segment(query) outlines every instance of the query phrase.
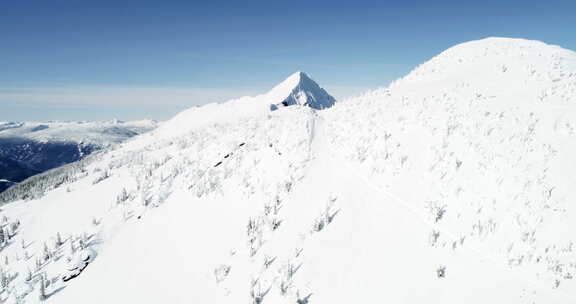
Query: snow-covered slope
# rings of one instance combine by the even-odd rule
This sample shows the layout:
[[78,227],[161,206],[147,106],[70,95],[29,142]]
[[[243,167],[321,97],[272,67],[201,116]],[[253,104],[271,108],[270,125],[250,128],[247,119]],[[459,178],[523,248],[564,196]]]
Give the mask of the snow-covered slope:
[[[374,186],[391,196],[389,200],[411,211],[428,226],[428,232],[422,236],[439,255],[435,262],[446,267],[446,279],[465,280],[476,292],[496,282],[506,291],[493,292],[491,299],[485,295],[466,302],[545,303],[570,303],[575,299],[573,276],[576,272],[576,257],[570,231],[574,229],[576,192],[573,188],[576,146],[574,127],[576,123],[576,53],[540,42],[517,39],[491,38],[458,45],[440,54],[388,88],[374,91],[339,105],[324,115],[334,149]],[[480,269],[470,269],[468,265],[454,260],[449,256],[460,253],[475,257],[485,265]],[[504,300],[500,295],[517,296]],[[515,272],[519,277],[506,277]]]
[[[116,120],[99,122],[0,122],[0,179],[5,179],[11,182],[3,183],[6,187],[41,172],[78,160],[91,153],[111,146],[134,136],[154,129],[159,123],[149,120],[124,122]],[[5,187],[0,186],[1,193]]]
[[576,300],[574,276],[576,261],[573,248],[576,214],[573,172],[576,168],[575,113],[576,53],[538,42],[514,39],[492,38],[458,45],[432,59],[386,89],[375,90],[320,111],[306,106],[288,106],[272,111],[269,105],[283,102],[297,86],[282,85],[265,95],[187,110],[153,132],[138,137],[77,166],[58,187],[35,200],[4,205],[3,214],[14,235],[0,254],[9,258],[1,273],[21,275],[5,280],[8,292],[0,294],[3,300],[37,302],[42,292],[50,303],[544,303],[570,303]]

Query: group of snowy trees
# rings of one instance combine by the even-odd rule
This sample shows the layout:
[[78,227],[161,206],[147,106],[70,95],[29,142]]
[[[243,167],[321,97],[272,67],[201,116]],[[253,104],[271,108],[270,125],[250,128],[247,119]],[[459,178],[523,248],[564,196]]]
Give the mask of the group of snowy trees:
[[11,221],[5,216],[3,216],[0,220],[0,250],[7,246],[12,238],[15,236],[20,225],[20,224],[19,220]]
[[[75,256],[80,251],[87,249],[89,245],[90,236],[85,233],[74,237],[70,236],[65,239],[63,239],[60,233],[57,233],[53,238],[52,245],[48,245],[48,243],[44,242],[40,253],[36,255],[34,271],[28,270],[26,274],[25,281],[30,285],[38,284],[39,292],[39,299],[42,301],[48,298],[47,290],[62,274],[62,278],[71,275],[67,273],[59,274],[51,279],[49,279],[45,268],[48,264],[56,262],[64,255],[66,255],[66,261],[69,263],[73,261]],[[81,271],[80,269],[73,277],[78,275]],[[24,241],[22,245],[24,249],[26,245]],[[84,265],[87,265],[88,261],[83,261]],[[63,246],[68,243],[70,247]],[[63,253],[67,251],[67,255]]]
[[322,231],[327,225],[331,223],[337,214],[338,214],[339,210],[333,211],[333,206],[336,200],[336,197],[331,197],[325,209],[321,214],[314,222],[313,224],[312,233]]
[[106,170],[97,170],[101,172],[100,173],[92,183],[94,185],[110,177],[110,173],[109,170],[105,169]]
[[25,200],[38,198],[43,196],[45,192],[59,187],[65,184],[71,183],[88,174],[86,169],[87,165],[98,159],[100,153],[95,153],[82,160],[59,167],[31,177],[9,188],[0,194],[0,204],[4,204],[10,202],[18,200]]
[[[37,252],[29,253],[30,247],[33,243],[28,243],[21,237],[15,251],[11,250],[11,258],[7,253],[0,264],[0,303],[12,298],[15,303],[22,303],[29,294],[36,290],[40,301],[46,300],[57,286],[57,281],[67,275],[70,277],[69,270],[64,273],[54,273],[49,277],[49,271],[56,268],[46,267],[53,263],[57,263],[62,257],[66,257],[66,263],[83,263],[82,268],[74,273],[72,277],[77,276],[87,265],[92,258],[92,253],[88,251],[91,236],[85,233],[75,236],[71,236],[63,238],[61,233],[57,232],[49,241],[41,242],[35,248]],[[20,221],[1,216],[0,221],[0,251],[8,246],[15,246],[12,241],[20,229]],[[25,263],[21,265],[15,267],[14,263]],[[14,269],[26,269],[19,273]],[[84,256],[88,254],[88,260]],[[19,276],[22,280],[16,280]]]

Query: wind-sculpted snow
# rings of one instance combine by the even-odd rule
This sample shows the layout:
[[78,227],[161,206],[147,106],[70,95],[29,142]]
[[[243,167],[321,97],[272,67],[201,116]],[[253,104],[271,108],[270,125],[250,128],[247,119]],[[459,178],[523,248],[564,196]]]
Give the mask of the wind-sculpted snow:
[[1,301],[35,303],[40,298],[56,303],[525,303],[571,303],[576,299],[573,276],[576,272],[573,242],[576,192],[572,190],[576,165],[574,85],[574,52],[531,41],[493,38],[457,46],[444,52],[388,88],[372,91],[319,111],[304,101],[271,110],[270,105],[285,101],[299,85],[301,78],[292,76],[267,94],[188,110],[154,131],[95,155],[67,169],[38,176],[37,184],[44,194],[3,206],[11,236],[0,254],[8,257]]

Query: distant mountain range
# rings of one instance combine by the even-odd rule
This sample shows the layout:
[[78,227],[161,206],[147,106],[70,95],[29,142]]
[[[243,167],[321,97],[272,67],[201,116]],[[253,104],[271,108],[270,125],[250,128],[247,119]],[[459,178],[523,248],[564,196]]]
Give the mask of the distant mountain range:
[[157,127],[158,122],[150,120],[124,122],[116,120],[97,122],[0,122],[0,192],[17,183],[31,176],[78,160],[94,152],[123,141],[134,136],[151,130]]

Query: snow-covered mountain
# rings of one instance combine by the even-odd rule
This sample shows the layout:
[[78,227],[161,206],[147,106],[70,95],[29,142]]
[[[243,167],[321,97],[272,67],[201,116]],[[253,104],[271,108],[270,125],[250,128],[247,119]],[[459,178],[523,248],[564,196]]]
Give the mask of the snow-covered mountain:
[[[575,284],[576,262],[573,245],[576,218],[574,182],[576,143],[576,52],[538,42],[518,39],[490,38],[451,47],[390,86],[338,103],[315,107],[311,100],[333,100],[299,72],[266,94],[186,110],[155,130],[118,145],[114,150],[92,156],[0,194],[0,200],[18,200],[3,206],[5,234],[11,236],[0,255],[8,258],[0,272],[5,291],[0,296],[7,301],[37,302],[40,297],[52,303],[446,303],[570,303],[576,300]],[[287,106],[273,108],[289,98]]]
[[307,75],[302,72],[297,72],[288,78],[272,90],[273,94],[277,92],[279,96],[285,96],[287,91],[290,93],[280,102],[271,105],[271,110],[275,110],[279,108],[294,105],[300,105],[307,106],[314,109],[320,110],[328,108],[334,105],[335,99],[331,96]]
[[99,122],[0,122],[0,192],[6,188],[31,176],[62,165],[76,161],[93,152],[116,144],[136,135],[146,132],[155,128],[159,123],[149,120],[124,122],[116,120]]
[[125,121],[117,120],[111,120],[107,121],[60,121],[38,122],[0,122],[0,138],[23,138],[40,142],[57,141],[74,142],[78,143],[85,142],[89,144],[101,146],[107,146],[121,142],[128,138],[151,130],[157,127],[159,123],[153,120]]
[[[231,123],[249,117],[266,114],[277,109],[292,105],[303,105],[315,109],[322,109],[331,107],[335,103],[335,99],[331,96],[308,76],[302,72],[296,72],[268,92],[264,94],[256,96],[247,96],[221,103],[212,103],[207,105],[196,107],[183,111],[167,122],[150,137],[161,138],[176,137],[207,125],[222,122]],[[145,144],[149,140],[145,139],[139,141]]]

